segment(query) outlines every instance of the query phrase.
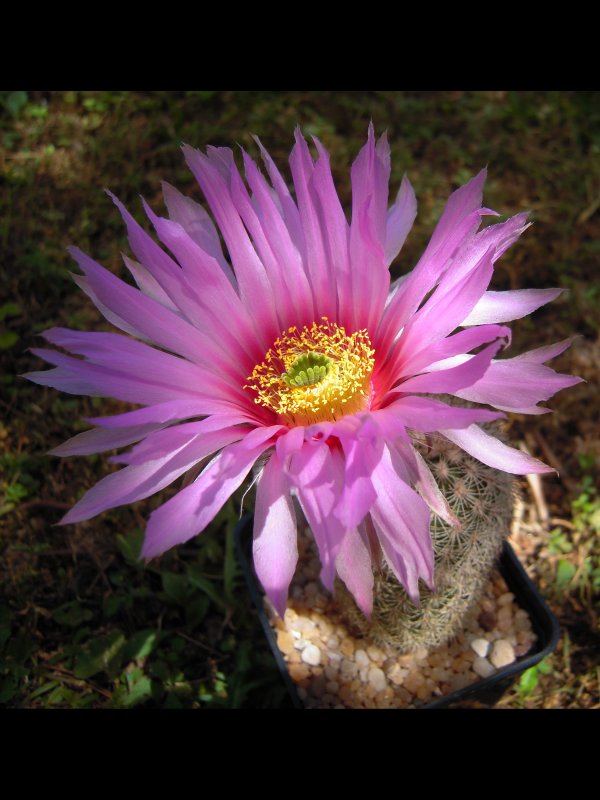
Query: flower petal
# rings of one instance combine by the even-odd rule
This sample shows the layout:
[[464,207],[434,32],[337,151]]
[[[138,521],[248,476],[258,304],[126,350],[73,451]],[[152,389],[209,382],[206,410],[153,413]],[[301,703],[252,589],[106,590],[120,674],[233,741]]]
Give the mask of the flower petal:
[[402,584],[413,602],[419,604],[418,578],[423,578],[429,586],[433,586],[433,551],[429,530],[430,512],[422,498],[399,477],[393,466],[389,450],[386,448],[382,459],[373,473],[372,478],[378,497],[371,510],[371,516],[380,542],[391,569]]
[[203,251],[214,258],[233,287],[237,287],[236,281],[231,268],[224,256],[216,227],[208,214],[202,206],[190,198],[183,195],[174,187],[163,181],[162,183],[163,195],[171,220],[181,225],[186,232]]
[[406,427],[424,433],[437,431],[441,428],[465,428],[476,422],[481,423],[504,418],[504,414],[483,409],[454,407],[433,399],[415,396],[406,396],[399,399],[385,408],[377,412],[378,417],[383,414],[395,415]]
[[239,427],[220,430],[217,436],[201,437],[193,433],[162,456],[138,465],[128,466],[107,476],[90,489],[63,518],[59,524],[69,524],[87,520],[108,509],[135,502],[150,496],[164,488],[212,452],[238,440],[244,433]]
[[57,447],[50,450],[48,454],[63,457],[77,455],[86,455],[123,447],[140,440],[149,434],[162,428],[164,424],[145,424],[113,430],[98,428],[78,434]]
[[388,266],[392,263],[399,253],[412,226],[417,213],[417,203],[413,188],[405,174],[402,180],[396,200],[388,211],[386,228],[385,257]]
[[334,513],[347,529],[354,528],[362,522],[376,499],[377,495],[371,480],[372,472],[383,455],[383,441],[380,430],[370,415],[364,415],[361,419],[354,417],[343,417],[335,427],[336,434],[339,438],[344,452],[344,482],[342,492]]
[[343,540],[336,559],[336,569],[339,576],[353,596],[358,606],[367,618],[371,618],[373,607],[373,589],[374,581],[370,550],[366,540],[366,534],[362,528],[348,530]]
[[301,506],[315,538],[319,552],[321,564],[321,579],[326,588],[333,592],[335,572],[335,562],[347,528],[334,516],[333,511],[337,504],[343,487],[343,465],[341,455],[322,442],[305,443],[301,450],[292,456],[289,471],[290,479],[294,486]]
[[272,440],[282,426],[273,426],[253,431],[240,441],[227,447],[208,465],[195,482],[185,488],[153,512],[149,519],[141,555],[145,559],[153,558],[175,545],[180,544],[201,533],[212,520],[230,496],[241,484],[259,456],[272,445]]
[[556,472],[555,470],[523,452],[506,445],[474,424],[467,429],[439,430],[441,434],[486,465],[513,474],[522,474]]
[[462,326],[468,326],[492,323],[499,323],[519,319],[531,313],[547,303],[557,298],[564,290],[560,289],[523,289],[511,291],[486,291],[467,317],[462,321]]
[[280,616],[284,617],[289,586],[295,570],[298,558],[296,517],[282,463],[274,452],[263,469],[257,484],[255,510],[253,546],[253,560],[256,574],[267,595]]

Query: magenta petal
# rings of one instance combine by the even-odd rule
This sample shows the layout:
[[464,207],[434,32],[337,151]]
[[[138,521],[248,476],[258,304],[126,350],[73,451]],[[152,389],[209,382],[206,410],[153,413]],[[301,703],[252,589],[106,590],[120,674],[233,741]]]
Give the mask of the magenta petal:
[[212,415],[202,420],[186,423],[174,426],[148,434],[145,439],[135,446],[131,450],[112,459],[113,463],[123,463],[131,465],[142,464],[162,457],[177,449],[193,439],[198,449],[202,449],[204,458],[222,447],[221,439],[232,437],[231,441],[244,438],[252,428],[247,427],[237,427],[246,420],[234,415]]
[[141,439],[165,425],[159,424],[147,424],[123,428],[109,429],[98,428],[78,434],[57,447],[49,451],[49,454],[62,457],[76,455],[86,455],[126,446]]
[[214,215],[227,246],[233,265],[243,304],[247,308],[251,308],[259,330],[262,334],[261,343],[266,350],[280,331],[272,289],[263,264],[257,255],[241,219],[233,203],[229,188],[220,169],[214,161],[188,146],[184,146],[183,151],[187,162],[199,183]]
[[202,400],[173,400],[116,415],[104,417],[85,418],[85,421],[98,426],[109,428],[116,428],[153,423],[168,423],[202,415]]
[[373,474],[373,483],[379,496],[371,511],[371,517],[376,528],[381,545],[391,569],[403,585],[413,601],[418,604],[418,579],[423,578],[429,585],[433,585],[433,553],[429,527],[430,513],[423,499],[400,478],[393,466],[388,449]]
[[283,273],[283,283],[291,288],[290,293],[293,297],[295,316],[293,323],[300,325],[313,323],[314,309],[312,291],[305,271],[301,253],[294,240],[291,232],[286,225],[285,216],[277,204],[270,189],[255,163],[246,152],[242,151],[246,175],[249,185],[253,192],[252,205],[256,208],[262,232],[275,259]]
[[504,418],[504,414],[483,409],[454,407],[433,399],[415,396],[407,396],[399,399],[382,410],[378,414],[393,414],[407,427],[420,432],[433,432],[443,428],[465,428],[476,422],[487,422]]
[[311,286],[317,314],[335,317],[337,309],[335,282],[324,244],[325,236],[319,219],[319,205],[315,190],[313,177],[314,163],[305,140],[297,128],[295,134],[295,143],[289,160],[295,188],[305,246],[305,263]]
[[153,512],[147,526],[141,557],[147,559],[155,557],[171,547],[180,544],[201,533],[212,520],[230,496],[241,484],[259,456],[272,445],[272,439],[281,426],[254,430],[241,441],[227,447],[208,465],[195,482],[185,488]]
[[229,281],[235,289],[236,281],[232,271],[224,256],[216,227],[208,214],[201,205],[180,193],[176,188],[163,181],[162,185],[164,198],[171,220],[181,225],[187,233],[202,250],[214,258]]
[[[77,248],[68,249],[86,276],[93,294],[92,299],[98,298],[102,305],[126,322],[128,331],[137,336],[141,336],[164,348],[187,358],[196,363],[204,364],[223,363],[223,352],[205,335],[184,319],[118,278],[98,264]],[[123,327],[116,322],[118,327]]]
[[394,465],[397,471],[396,463],[401,459],[408,468],[411,474],[411,482],[432,511],[449,525],[460,527],[460,522],[453,513],[448,502],[441,491],[429,467],[423,457],[410,443],[402,442],[397,442],[394,446],[398,453],[398,460],[394,460],[394,450],[390,448]]
[[163,455],[141,464],[126,467],[107,476],[89,490],[63,518],[61,524],[75,523],[89,519],[107,509],[141,500],[161,490],[212,452],[239,439],[243,431],[231,428],[222,430],[219,436],[207,440],[191,434]]
[[437,362],[463,354],[467,354],[470,350],[497,339],[505,339],[507,348],[511,341],[511,329],[505,326],[495,325],[484,325],[463,330],[432,343],[402,360],[401,369],[402,375],[414,375],[424,370]]
[[561,374],[546,366],[523,358],[492,361],[486,373],[473,384],[456,392],[457,395],[468,401],[491,405],[509,410],[534,406],[539,402],[547,400],[560,390],[580,383],[582,379],[576,376]]
[[561,289],[524,289],[511,291],[486,291],[467,317],[463,320],[462,325],[467,326],[505,322],[519,319],[531,313],[559,296],[565,290]]
[[566,351],[578,336],[573,336],[556,343],[531,350],[514,357],[511,361],[518,362],[528,362],[536,364],[542,364],[556,357]]
[[327,233],[324,239],[327,257],[334,277],[338,301],[338,321],[345,325],[351,325],[351,313],[353,300],[352,279],[349,249],[349,227],[333,182],[328,153],[317,138],[313,137],[319,156],[313,172],[313,185],[318,201],[318,211],[322,226]]
[[486,433],[475,424],[464,430],[442,430],[438,431],[475,458],[491,467],[513,474],[522,474],[556,472],[555,470],[520,450],[507,446],[494,437]]
[[412,226],[417,213],[417,203],[413,188],[405,174],[403,179],[395,202],[388,211],[386,228],[385,257],[388,266],[392,263],[399,253]]
[[260,149],[261,156],[265,164],[280,206],[282,214],[291,237],[298,250],[301,254],[305,255],[304,238],[298,209],[282,176],[269,154],[263,146],[258,137],[253,136]]
[[405,393],[439,393],[456,394],[459,390],[470,386],[484,376],[489,368],[492,358],[502,346],[501,342],[495,342],[485,348],[481,352],[456,366],[430,372],[411,378],[399,384],[393,391]]
[[328,444],[320,443],[305,443],[301,450],[292,457],[289,471],[290,479],[296,490],[299,502],[315,538],[319,552],[322,568],[320,577],[327,589],[333,591],[335,572],[335,563],[346,529],[342,523],[334,516],[333,511],[339,500],[343,485],[343,466],[341,455],[330,450]]
[[134,278],[140,290],[149,297],[158,302],[175,313],[181,316],[180,310],[162,288],[151,272],[142,265],[122,254],[125,265]]
[[285,467],[290,457],[301,450],[303,445],[305,433],[305,427],[297,426],[290,429],[283,435],[278,438],[276,444],[276,450],[280,460]]
[[343,418],[336,426],[336,432],[342,445],[344,456],[344,486],[335,513],[346,528],[353,528],[361,523],[369,511],[377,496],[371,480],[371,474],[383,456],[383,441],[380,431],[371,415],[366,415],[355,425],[344,427],[341,423],[349,419],[355,420],[357,418]]
[[289,586],[295,570],[298,558],[296,516],[282,464],[274,452],[264,468],[257,483],[254,525],[253,552],[253,561],[257,576],[271,602],[280,616],[284,617]]
[[373,608],[373,589],[374,581],[370,551],[366,540],[366,534],[358,529],[350,529],[345,536],[336,559],[336,569],[339,576],[363,613],[370,619]]

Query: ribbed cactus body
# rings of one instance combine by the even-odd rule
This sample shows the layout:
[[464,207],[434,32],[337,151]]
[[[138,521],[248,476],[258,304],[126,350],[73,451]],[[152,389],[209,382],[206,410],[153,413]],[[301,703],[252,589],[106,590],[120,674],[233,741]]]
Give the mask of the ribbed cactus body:
[[402,652],[413,650],[420,646],[431,648],[446,642],[460,631],[466,612],[477,600],[501,551],[503,540],[509,535],[513,504],[513,477],[484,465],[439,435],[429,435],[420,439],[419,448],[455,515],[461,522],[461,528],[452,527],[433,514],[431,528],[435,560],[435,574],[436,591],[432,592],[420,582],[420,608],[414,605],[385,563],[375,575],[373,616],[370,621],[358,610],[351,596],[339,580],[336,585],[336,596],[349,624],[380,646],[393,648]]

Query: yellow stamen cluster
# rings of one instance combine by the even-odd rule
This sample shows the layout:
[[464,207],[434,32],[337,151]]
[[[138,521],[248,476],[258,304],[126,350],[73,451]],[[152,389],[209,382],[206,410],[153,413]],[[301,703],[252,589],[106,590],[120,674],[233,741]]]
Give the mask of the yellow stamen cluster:
[[266,354],[264,361],[255,367],[246,387],[257,391],[255,402],[273,410],[289,424],[302,425],[325,421],[331,421],[367,408],[370,392],[370,379],[374,365],[374,354],[367,331],[363,329],[348,335],[344,328],[323,317],[321,323],[299,329],[294,326],[283,332]]

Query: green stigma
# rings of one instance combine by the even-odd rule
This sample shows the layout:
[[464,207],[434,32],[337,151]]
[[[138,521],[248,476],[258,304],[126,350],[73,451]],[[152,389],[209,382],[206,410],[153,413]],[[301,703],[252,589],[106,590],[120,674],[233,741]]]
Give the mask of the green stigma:
[[330,371],[331,365],[331,359],[320,353],[308,352],[295,359],[286,372],[281,375],[281,379],[288,385],[294,387],[301,387],[313,385],[322,381]]

